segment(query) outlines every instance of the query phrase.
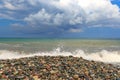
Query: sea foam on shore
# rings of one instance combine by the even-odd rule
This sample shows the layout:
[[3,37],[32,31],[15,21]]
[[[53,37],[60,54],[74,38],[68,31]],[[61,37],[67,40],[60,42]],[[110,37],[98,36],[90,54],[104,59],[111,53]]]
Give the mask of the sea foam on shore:
[[79,57],[83,57],[84,59],[98,61],[108,63],[120,63],[120,53],[117,51],[111,51],[103,50],[99,52],[91,53],[86,53],[82,50],[76,50],[72,52],[62,51],[61,52],[60,48],[58,48],[52,51],[47,52],[46,50],[46,52],[42,52],[28,53],[16,51],[2,50],[0,50],[0,59],[17,59],[26,57],[41,56],[68,56]]

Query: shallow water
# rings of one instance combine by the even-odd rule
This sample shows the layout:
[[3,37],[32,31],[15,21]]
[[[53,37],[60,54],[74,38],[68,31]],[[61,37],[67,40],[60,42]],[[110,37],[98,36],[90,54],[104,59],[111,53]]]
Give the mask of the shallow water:
[[42,56],[57,56],[61,55],[63,56],[67,56],[71,55],[77,57],[82,57],[89,60],[93,60],[105,62],[120,62],[120,40],[115,40],[99,39],[101,40],[95,39],[27,39],[23,38],[15,39],[5,38],[7,39],[2,38],[1,40],[0,38],[0,59],[11,59],[15,58],[28,57],[37,55]]

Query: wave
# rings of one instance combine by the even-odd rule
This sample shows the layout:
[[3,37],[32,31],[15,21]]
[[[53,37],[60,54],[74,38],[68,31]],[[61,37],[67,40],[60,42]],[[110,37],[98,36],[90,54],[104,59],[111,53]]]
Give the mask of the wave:
[[118,51],[111,51],[103,50],[99,52],[91,53],[86,53],[82,50],[78,49],[74,51],[70,52],[65,51],[61,51],[61,48],[57,48],[52,51],[46,52],[48,51],[44,52],[40,52],[30,53],[28,54],[24,52],[14,51],[4,50],[0,50],[0,57],[1,61],[3,59],[17,59],[26,57],[41,56],[70,56],[79,57],[83,57],[84,59],[98,61],[108,63],[120,63],[120,52]]

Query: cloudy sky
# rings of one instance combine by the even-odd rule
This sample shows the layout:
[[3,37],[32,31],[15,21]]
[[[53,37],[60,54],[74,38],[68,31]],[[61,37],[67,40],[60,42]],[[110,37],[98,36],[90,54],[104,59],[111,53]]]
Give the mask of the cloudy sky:
[[61,37],[82,38],[120,38],[120,0],[0,0],[0,37]]

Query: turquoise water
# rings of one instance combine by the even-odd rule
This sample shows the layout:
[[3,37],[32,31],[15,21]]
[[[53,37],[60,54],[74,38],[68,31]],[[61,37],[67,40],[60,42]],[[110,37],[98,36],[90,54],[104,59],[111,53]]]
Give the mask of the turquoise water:
[[31,52],[35,52],[42,51],[40,52],[47,51],[52,51],[57,48],[59,47],[62,51],[73,51],[78,49],[83,50],[86,52],[97,52],[102,50],[113,51],[119,51],[120,49],[120,40],[115,40],[99,39],[101,40],[95,39],[32,39],[28,38],[30,39],[20,38],[4,38],[0,39],[0,50],[7,50],[18,51]]

